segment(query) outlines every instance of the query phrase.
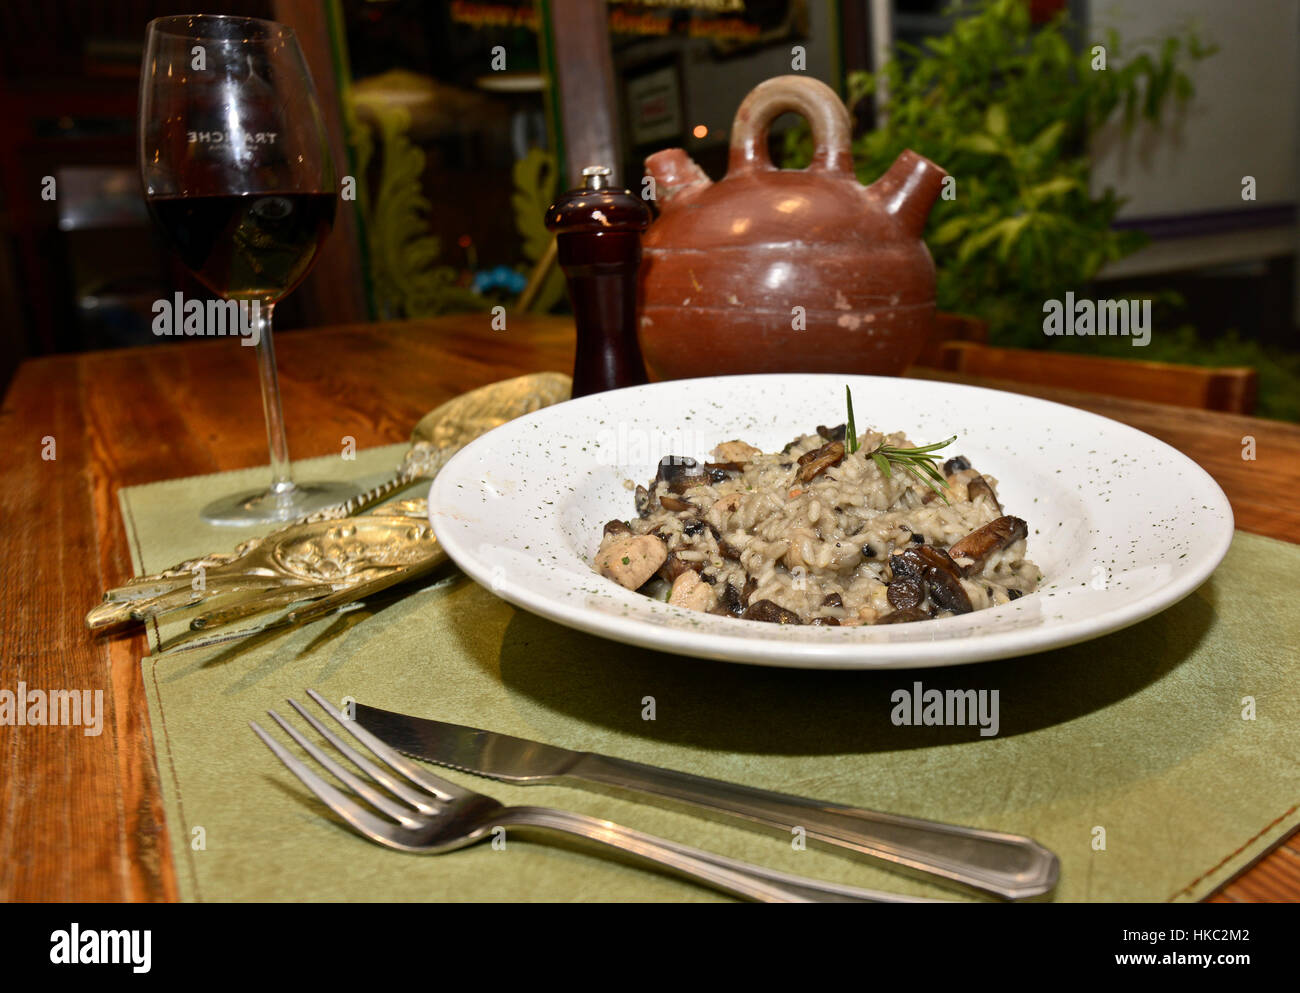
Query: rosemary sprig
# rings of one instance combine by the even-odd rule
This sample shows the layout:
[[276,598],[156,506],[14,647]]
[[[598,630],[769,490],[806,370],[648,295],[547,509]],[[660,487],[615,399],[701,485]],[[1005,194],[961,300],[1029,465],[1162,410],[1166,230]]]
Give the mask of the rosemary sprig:
[[847,414],[847,427],[846,444],[849,453],[855,453],[859,446],[857,434],[855,426],[851,389],[846,384]]
[[943,492],[948,486],[946,480],[935,464],[940,457],[931,453],[945,447],[955,441],[957,436],[953,436],[943,442],[914,448],[899,448],[881,444],[868,453],[883,475],[888,478],[892,476],[891,466],[899,467],[929,487],[947,504],[948,500]]
[[[954,435],[945,441],[911,448],[900,448],[881,444],[867,453],[882,474],[887,478],[892,478],[892,466],[899,467],[929,487],[948,505],[948,501],[943,491],[948,485],[944,476],[935,465],[940,457],[933,453],[953,443],[958,436]],[[856,452],[859,447],[854,420],[851,391],[846,385],[848,412],[846,443],[849,452]]]

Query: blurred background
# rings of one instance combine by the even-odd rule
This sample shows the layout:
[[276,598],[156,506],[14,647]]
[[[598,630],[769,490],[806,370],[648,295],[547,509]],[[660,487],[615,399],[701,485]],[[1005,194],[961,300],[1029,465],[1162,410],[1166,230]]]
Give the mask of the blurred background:
[[[923,363],[1014,378],[1051,377],[1048,353],[1063,351],[1214,369],[1250,382],[1213,406],[1300,421],[1300,293],[1296,279],[1300,0],[648,0],[644,3],[567,0],[250,0],[207,3],[202,12],[268,17],[295,27],[310,64],[342,174],[357,177],[357,210],[343,212],[309,280],[277,309],[277,331],[488,309],[498,303],[545,313],[566,310],[563,278],[548,262],[543,210],[591,162],[614,162],[618,181],[637,189],[647,153],[682,146],[715,180],[724,175],[731,120],[745,93],[765,78],[795,71],[821,78],[844,97],[855,117],[854,156],[860,179],[873,181],[905,146],[929,156],[959,178],[961,196],[935,206],[926,235],[939,269],[939,329]],[[146,22],[183,9],[151,0],[101,2],[11,0],[0,6],[0,375],[5,384],[24,356],[153,344],[151,302],[176,290],[204,294],[163,248],[145,209],[135,161],[136,90]],[[1079,296],[1152,299],[1155,329],[1145,349],[1123,339],[1044,336],[1042,303],[1069,290]],[[773,160],[799,168],[811,148],[805,122],[789,115],[772,130]],[[41,196],[47,176],[55,179],[57,198]]]

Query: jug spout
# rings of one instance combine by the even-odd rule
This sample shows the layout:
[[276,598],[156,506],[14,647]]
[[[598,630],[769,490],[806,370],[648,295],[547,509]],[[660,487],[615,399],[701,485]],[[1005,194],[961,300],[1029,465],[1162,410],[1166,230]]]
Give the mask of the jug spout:
[[655,184],[654,197],[660,209],[679,206],[713,184],[701,168],[679,147],[658,152],[646,158],[645,165],[648,173],[653,179]]
[[913,235],[920,237],[933,204],[940,194],[947,172],[926,158],[908,149],[902,152],[888,171],[868,188],[881,199],[886,213],[896,217],[904,230]]

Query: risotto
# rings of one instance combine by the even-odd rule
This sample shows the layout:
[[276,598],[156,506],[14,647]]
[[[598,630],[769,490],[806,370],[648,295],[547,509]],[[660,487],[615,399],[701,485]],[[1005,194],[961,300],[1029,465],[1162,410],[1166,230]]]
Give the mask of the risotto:
[[930,485],[875,453],[911,449],[906,436],[868,431],[852,446],[842,425],[798,437],[778,453],[766,453],[738,439],[717,445],[707,463],[677,456],[665,456],[649,486],[635,485],[635,517],[607,522],[594,563],[598,572],[623,586],[689,609],[774,623],[840,626],[906,622],[965,613],[1005,603],[1035,590],[1042,576],[1026,555],[1027,524],[1022,519],[1004,514],[997,496],[997,482],[959,456],[941,463],[943,484]]

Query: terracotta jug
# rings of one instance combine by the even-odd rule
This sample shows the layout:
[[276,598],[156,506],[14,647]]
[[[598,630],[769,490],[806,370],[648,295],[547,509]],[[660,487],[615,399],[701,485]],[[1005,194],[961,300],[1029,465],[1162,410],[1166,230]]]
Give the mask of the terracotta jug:
[[[639,340],[652,379],[668,379],[719,374],[793,371],[898,374],[916,358],[928,340],[934,316],[935,268],[921,235],[930,210],[941,189],[946,172],[909,149],[873,184],[864,188],[855,177],[850,153],[851,121],[845,106],[828,86],[805,75],[770,78],[752,90],[740,106],[733,125],[727,176],[715,185],[681,148],[662,151],[645,160],[661,213],[643,237],[643,260],[639,276]],[[778,170],[771,162],[767,150],[769,125],[787,110],[802,114],[811,124],[815,155],[806,170]]]

